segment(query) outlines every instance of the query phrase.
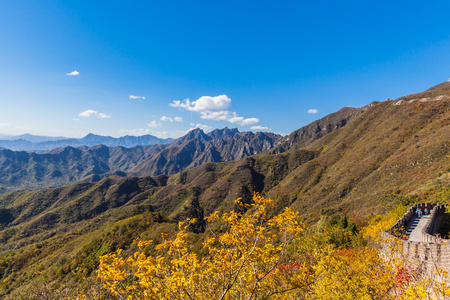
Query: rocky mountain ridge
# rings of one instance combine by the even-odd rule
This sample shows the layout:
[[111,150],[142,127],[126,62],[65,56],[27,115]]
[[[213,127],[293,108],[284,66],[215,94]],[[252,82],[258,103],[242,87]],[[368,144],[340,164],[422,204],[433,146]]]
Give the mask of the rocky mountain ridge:
[[65,185],[78,181],[96,181],[112,175],[125,176],[151,176],[163,174],[172,174],[209,162],[219,162],[239,159],[262,152],[273,147],[282,136],[271,133],[265,133],[239,132],[235,129],[226,128],[206,134],[200,129],[194,129],[185,136],[174,141],[170,144],[161,144],[128,148],[119,146],[111,147],[100,145],[89,147],[85,146],[77,148],[69,146],[54,149],[44,153],[30,153],[22,151],[0,150],[0,193],[16,189],[35,189]]

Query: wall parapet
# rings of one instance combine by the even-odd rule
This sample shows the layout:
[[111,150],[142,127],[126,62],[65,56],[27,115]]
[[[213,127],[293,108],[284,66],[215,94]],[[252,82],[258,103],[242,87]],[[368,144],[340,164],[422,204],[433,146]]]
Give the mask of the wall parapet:
[[[441,268],[450,272],[450,245],[449,240],[433,235],[438,232],[440,228],[439,219],[445,212],[447,204],[423,203],[419,203],[410,207],[404,215],[392,226],[388,230],[383,231],[382,236],[386,241],[390,239],[401,241],[403,255],[409,258],[411,262],[416,263],[419,269],[430,274],[437,271]],[[415,214],[417,208],[424,210],[426,207],[430,212],[430,217],[425,225],[421,230],[421,237],[422,241],[418,242],[415,241],[403,240],[402,237],[405,232],[405,226]],[[450,280],[449,278],[445,278],[446,282]]]
[[[400,218],[399,218],[397,222],[388,229],[383,232],[382,235],[383,237],[392,236],[399,238],[401,238],[403,233],[404,233],[406,228],[405,228],[407,223],[408,223],[415,214],[416,209],[418,208],[424,210],[425,208],[432,214],[435,212],[433,208],[444,205],[445,204],[427,203],[417,203],[410,207],[404,215]],[[444,210],[445,212],[445,207]]]
[[448,242],[448,240],[440,238],[440,237],[433,235],[438,232],[440,228],[440,223],[439,225],[437,221],[438,217],[444,214],[446,209],[447,204],[437,204],[430,212],[430,218],[422,229],[421,234],[422,238],[422,242],[432,243],[437,244],[443,244]]

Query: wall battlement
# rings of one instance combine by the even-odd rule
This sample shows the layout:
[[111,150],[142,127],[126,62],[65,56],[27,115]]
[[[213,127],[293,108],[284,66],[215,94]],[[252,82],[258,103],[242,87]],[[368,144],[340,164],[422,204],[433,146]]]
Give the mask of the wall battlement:
[[[386,239],[396,240],[397,242],[401,241],[403,254],[412,262],[418,264],[420,270],[432,274],[441,268],[446,271],[450,271],[450,240],[443,239],[436,235],[439,231],[442,225],[443,217],[447,204],[422,203],[411,206],[405,214],[392,226],[382,233],[382,237]],[[402,237],[406,231],[405,225],[409,224],[414,215],[417,208],[424,210],[426,207],[430,212],[430,216],[425,225],[420,230],[421,242],[403,240]]]

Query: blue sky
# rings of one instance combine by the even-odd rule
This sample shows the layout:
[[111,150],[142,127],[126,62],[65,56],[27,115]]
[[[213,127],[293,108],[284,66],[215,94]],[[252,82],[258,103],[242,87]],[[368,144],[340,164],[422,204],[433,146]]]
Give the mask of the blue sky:
[[238,127],[241,131],[264,130],[287,134],[345,106],[361,107],[375,100],[379,101],[421,91],[450,78],[450,24],[448,20],[450,1],[197,1],[67,1],[1,0],[0,8],[0,134],[32,134],[56,136],[81,137],[89,133],[113,136],[151,134],[161,137],[177,137],[197,126],[206,129],[229,127]]

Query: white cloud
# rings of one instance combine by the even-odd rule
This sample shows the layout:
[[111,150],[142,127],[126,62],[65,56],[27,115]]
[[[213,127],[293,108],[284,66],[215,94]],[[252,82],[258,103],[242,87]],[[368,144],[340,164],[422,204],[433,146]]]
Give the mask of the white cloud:
[[244,126],[249,125],[255,124],[259,122],[259,118],[245,118],[240,116],[235,112],[231,112],[231,100],[226,94],[218,96],[213,97],[209,96],[203,96],[196,100],[191,102],[189,98],[182,101],[176,100],[169,104],[172,107],[180,108],[199,113],[201,118],[203,119],[219,121],[226,121]]
[[256,118],[246,118],[239,116],[236,112],[224,111],[217,111],[215,112],[201,112],[201,118],[204,119],[218,121],[227,121],[234,124],[238,124],[242,126],[244,126],[258,123],[260,119]]
[[69,73],[66,73],[66,75],[71,76],[78,76],[79,74],[79,72],[75,70]]
[[[172,103],[169,103],[169,106],[179,108],[184,108],[188,109],[186,107],[190,105],[184,105],[181,101],[177,100],[173,100]],[[190,102],[189,98],[184,100],[184,101],[188,101],[190,104],[189,100]]]
[[78,115],[78,116],[87,118],[90,117],[105,118],[109,118],[112,116],[101,113],[94,110],[86,110]]
[[141,96],[129,95],[129,99],[141,99],[145,100],[147,98],[145,96]]
[[146,124],[150,127],[157,128],[155,127],[160,127],[161,125],[161,123],[154,120],[155,121],[153,121],[149,123]]
[[193,127],[189,129],[186,133],[194,129],[199,128],[206,132],[207,132],[213,129],[213,127],[207,125],[201,124],[197,124],[195,125],[192,123],[189,125],[193,126]]
[[218,121],[224,121],[228,119],[230,112],[228,111],[214,111],[212,112],[206,111],[204,112],[199,112],[201,113],[201,117],[202,119],[206,119]]
[[162,116],[160,119],[161,121],[165,121],[174,122],[174,121],[179,122],[183,122],[183,118],[182,117],[178,117],[172,118],[166,116]]
[[165,116],[163,116],[159,119],[162,121],[168,121],[173,122],[173,119],[169,117]]
[[186,99],[182,102],[174,99],[173,103],[169,104],[170,106],[175,107],[183,108],[190,111],[200,112],[225,111],[229,110],[231,107],[231,99],[226,95],[222,95],[213,97],[209,96],[203,96],[196,100],[191,102],[190,99]]
[[234,112],[230,114],[230,116],[226,120],[232,123],[236,123],[242,126],[250,125],[255,124],[259,122],[259,119],[257,118],[246,118],[238,116],[235,112]]
[[10,126],[10,124],[8,123],[0,123],[0,128],[6,128]]
[[270,128],[262,126],[253,126],[249,128],[252,130],[271,130]]
[[309,109],[308,112],[310,114],[314,114],[318,113],[318,110],[316,109]]

